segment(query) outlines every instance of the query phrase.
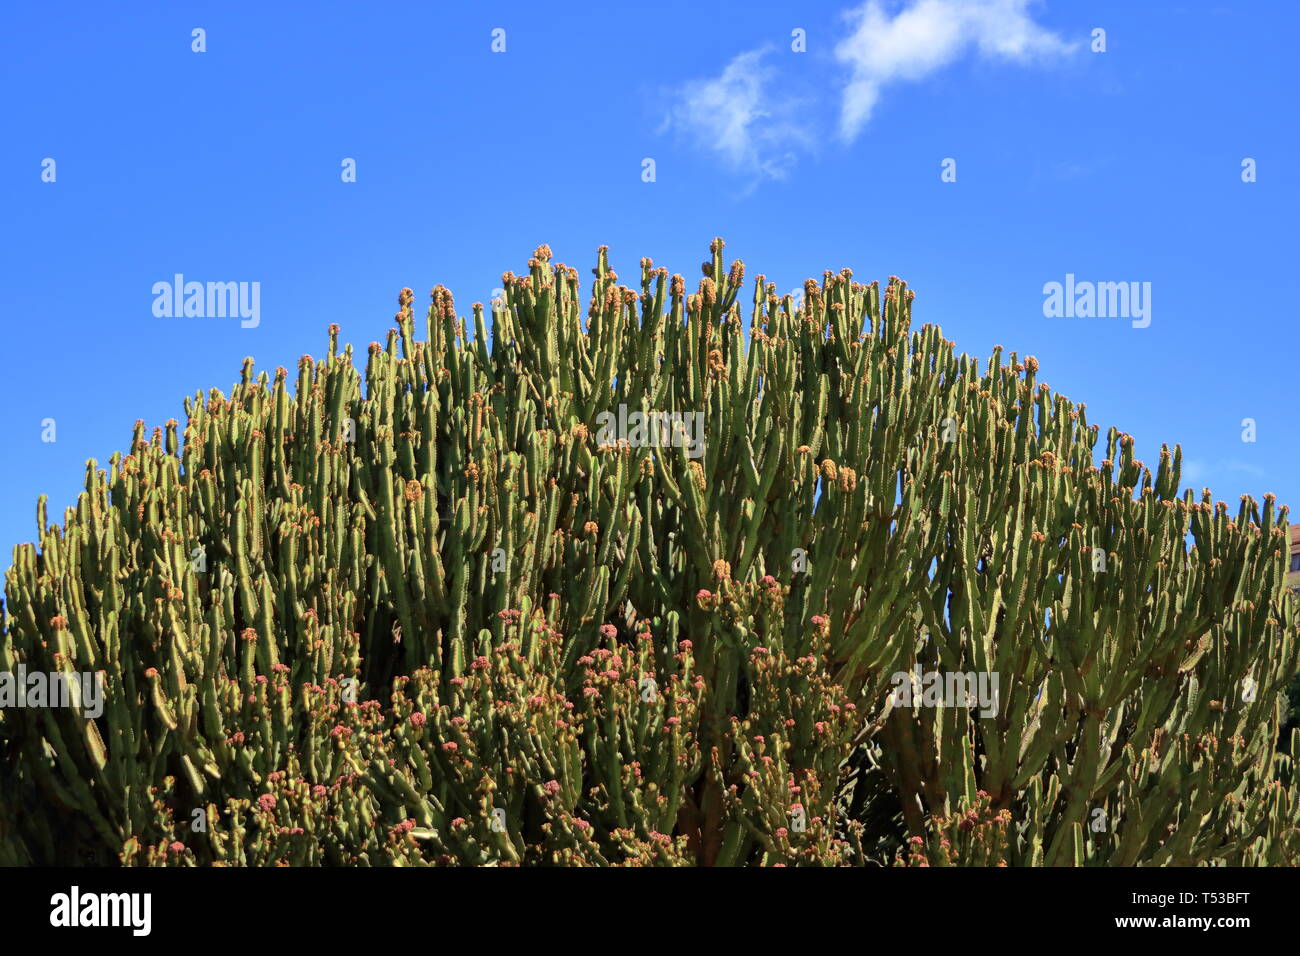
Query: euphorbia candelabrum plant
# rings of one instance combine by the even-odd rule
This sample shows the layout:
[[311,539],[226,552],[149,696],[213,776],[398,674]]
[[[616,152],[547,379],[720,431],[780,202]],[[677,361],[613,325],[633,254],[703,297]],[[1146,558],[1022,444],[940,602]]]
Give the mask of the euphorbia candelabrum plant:
[[[718,239],[696,290],[645,259],[632,286],[622,285],[601,248],[584,318],[578,274],[539,247],[522,277],[507,273],[489,319],[477,303],[467,323],[440,285],[422,322],[407,288],[386,343],[370,345],[363,377],[332,327],[327,357],[255,376],[250,358],[236,387],[186,399],[186,425],[135,431],[128,454],[87,465],[85,491],[57,527],[38,506],[39,544],[18,546],[6,578],[0,670],[102,676],[103,710],[7,705],[0,716],[0,862],[168,864],[981,865],[1286,864],[1300,853],[1291,761],[1276,748],[1284,688],[1298,667],[1294,599],[1285,591],[1286,509],[1244,498],[1236,509],[1179,487],[1180,451],[1163,450],[1154,472],[1134,457],[1132,438],[1088,424],[1083,410],[1037,381],[1038,362],[996,349],[987,365],[955,350],[934,325],[911,329],[913,294],[902,281],[858,284],[847,269],[807,283],[799,304],[758,276],[743,310],[743,264],[726,265]],[[997,705],[899,694],[897,674],[994,675]],[[608,421],[631,410],[674,426],[608,436]]]

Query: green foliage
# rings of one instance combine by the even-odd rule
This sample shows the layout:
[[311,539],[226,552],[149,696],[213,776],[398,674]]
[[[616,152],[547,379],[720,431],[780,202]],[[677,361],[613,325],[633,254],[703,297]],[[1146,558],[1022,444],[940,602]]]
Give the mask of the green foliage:
[[[421,342],[408,289],[386,344],[371,344],[363,378],[332,327],[327,358],[255,376],[251,358],[228,398],[216,390],[186,400],[187,422],[151,434],[138,422],[128,454],[87,468],[85,492],[57,527],[38,508],[39,544],[18,546],[6,579],[0,671],[103,672],[107,699],[98,719],[69,708],[7,707],[0,715],[0,863],[265,864],[865,865],[1294,864],[1300,851],[1291,761],[1274,750],[1297,657],[1295,598],[1285,591],[1286,509],[1244,498],[1237,509],[1179,490],[1180,451],[1164,449],[1154,473],[1134,457],[1131,437],[1087,423],[1085,411],[1037,382],[1038,362],[996,349],[984,368],[929,326],[911,329],[912,291],[892,277],[885,288],[828,272],[796,304],[758,276],[747,323],[741,309],[743,264],[725,265],[718,239],[696,292],[643,259],[638,288],[620,286],[602,247],[584,323],[577,274],[538,249],[525,276],[505,275],[489,348],[483,307],[472,307],[472,337],[446,289],[434,288]],[[901,706],[892,676],[913,670],[998,675],[998,708]],[[703,416],[703,455],[681,442],[602,441],[603,415],[628,410]]]

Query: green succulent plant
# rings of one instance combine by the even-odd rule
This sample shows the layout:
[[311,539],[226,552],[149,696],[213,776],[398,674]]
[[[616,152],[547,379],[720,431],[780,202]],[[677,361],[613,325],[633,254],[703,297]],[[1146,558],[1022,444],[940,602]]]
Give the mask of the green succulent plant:
[[[1180,488],[1180,450],[1164,448],[1154,471],[1135,458],[1132,437],[1088,423],[1084,410],[1038,382],[1038,362],[995,348],[988,363],[957,352],[934,324],[912,329],[913,292],[899,279],[861,285],[847,269],[806,283],[799,303],[758,276],[742,309],[744,269],[715,239],[696,291],[645,258],[633,286],[621,285],[602,247],[584,314],[578,274],[540,247],[488,316],[478,303],[466,320],[440,285],[421,324],[407,288],[386,344],[370,344],[363,374],[332,326],[327,356],[267,375],[246,360],[239,385],[185,400],[186,423],[135,429],[128,454],[87,464],[85,490],[56,526],[38,504],[39,542],[19,546],[6,576],[0,671],[103,675],[103,710],[8,706],[0,710],[0,863],[391,865],[1266,865],[1295,863],[1300,847],[1292,763],[1275,745],[1297,659],[1295,598],[1285,590],[1286,509],[1244,498],[1236,509]],[[997,706],[900,704],[898,674],[996,675]],[[642,413],[635,435],[607,433]]]

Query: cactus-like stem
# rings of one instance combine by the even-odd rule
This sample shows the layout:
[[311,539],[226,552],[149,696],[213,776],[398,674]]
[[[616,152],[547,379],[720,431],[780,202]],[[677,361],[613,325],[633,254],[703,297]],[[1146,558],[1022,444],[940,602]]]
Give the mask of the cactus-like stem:
[[[503,276],[504,297],[461,318],[447,289],[435,287],[419,341],[411,290],[401,290],[395,330],[370,346],[363,374],[331,326],[327,358],[256,375],[251,358],[230,393],[196,393],[152,440],[137,422],[128,453],[87,467],[85,490],[58,526],[37,503],[38,542],[17,547],[5,580],[0,659],[4,674],[102,675],[103,711],[4,702],[0,722],[0,862],[165,864],[962,865],[1294,864],[1300,856],[1293,764],[1276,746],[1284,689],[1298,667],[1296,602],[1285,588],[1286,509],[1244,498],[1236,509],[1180,489],[1181,451],[1164,448],[1154,473],[1135,457],[1132,437],[1088,423],[1084,410],[1038,382],[1038,361],[996,348],[987,365],[955,349],[934,324],[912,329],[913,292],[900,279],[862,285],[846,270],[806,283],[800,304],[758,276],[742,317],[743,270],[715,239],[697,289],[644,259],[634,288],[621,283],[602,247],[584,313],[577,273],[539,247],[524,274]],[[898,675],[930,683],[903,698]]]

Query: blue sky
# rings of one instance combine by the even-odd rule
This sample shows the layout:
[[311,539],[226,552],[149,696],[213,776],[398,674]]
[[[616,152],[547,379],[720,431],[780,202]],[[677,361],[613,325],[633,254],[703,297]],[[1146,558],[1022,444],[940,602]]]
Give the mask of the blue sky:
[[[694,282],[712,236],[786,292],[825,269],[851,268],[862,281],[899,274],[917,291],[916,321],[939,323],[960,349],[985,358],[995,343],[1040,359],[1040,380],[1088,407],[1090,421],[1134,434],[1140,457],[1154,464],[1161,441],[1183,444],[1187,483],[1233,503],[1244,492],[1300,504],[1300,419],[1288,373],[1299,359],[1292,290],[1298,206],[1295,38],[1300,5],[940,0],[900,3],[677,2],[549,5],[488,0],[476,3],[10,3],[0,39],[4,121],[0,166],[3,358],[0,392],[6,467],[0,469],[0,554],[35,535],[35,498],[45,492],[57,521],[80,489],[86,461],[126,447],[134,420],[181,418],[183,396],[236,381],[245,355],[267,370],[324,352],[331,321],[360,349],[391,327],[398,289],[448,285],[464,313],[544,241],[586,277],[598,244],[609,244],[615,270],[630,277],[643,255]],[[191,281],[260,282],[260,319],[155,317],[153,286],[179,272]],[[1045,317],[1045,283],[1077,281],[1150,283],[1150,320]],[[342,161],[356,160],[356,182],[342,182]],[[956,160],[956,182],[942,182],[943,160]],[[1254,159],[1257,182],[1242,182],[1244,159]],[[193,29],[205,30],[206,52],[193,52]],[[1095,28],[1105,30],[1105,52],[1091,50]],[[1255,420],[1255,442],[1242,441],[1245,418]],[[54,419],[56,441],[42,441],[44,420]],[[43,160],[54,159],[54,182],[42,181]]]

